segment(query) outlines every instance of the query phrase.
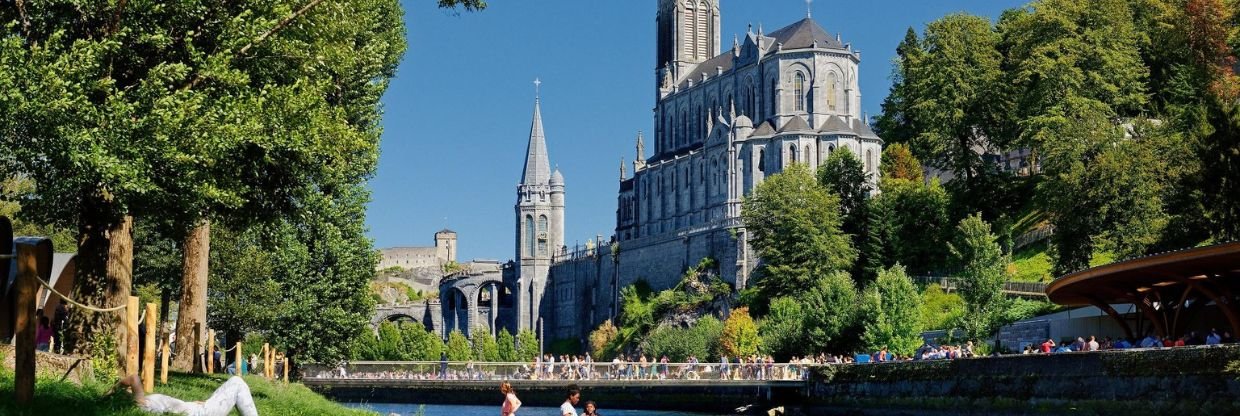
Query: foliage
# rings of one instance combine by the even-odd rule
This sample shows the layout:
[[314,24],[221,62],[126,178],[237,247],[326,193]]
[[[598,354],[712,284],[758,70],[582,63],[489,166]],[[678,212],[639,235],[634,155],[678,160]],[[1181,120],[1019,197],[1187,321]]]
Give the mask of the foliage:
[[444,275],[448,275],[459,272],[467,270],[467,266],[456,262],[457,261],[448,261],[441,266],[442,271]]
[[748,308],[742,307],[732,311],[731,315],[723,322],[722,334],[719,342],[722,353],[732,357],[745,357],[757,354],[760,348],[761,340],[758,335],[757,325],[749,314]]
[[947,257],[946,247],[942,243],[950,234],[950,222],[948,213],[949,199],[946,192],[936,179],[927,184],[902,180],[885,180],[881,185],[882,193],[872,201],[872,209],[876,211],[871,226],[881,238],[876,244],[881,244],[883,254],[871,254],[877,258],[883,258],[882,267],[888,267],[897,263],[905,265],[911,273],[927,273],[944,268],[943,260]]
[[[5,177],[0,177],[0,216],[8,217],[12,222],[13,236],[46,236],[52,240],[54,249],[58,252],[67,252],[76,250],[75,232],[68,228],[54,223],[41,224],[25,220],[27,216],[21,213],[23,199],[31,197],[35,194],[35,184],[31,179],[19,174],[15,174]],[[7,173],[2,163],[0,163],[0,173]]]
[[960,294],[966,305],[965,313],[961,321],[963,328],[970,339],[977,340],[986,338],[996,330],[1004,300],[1002,292],[1003,285],[1008,279],[1006,272],[1007,257],[1003,253],[996,242],[996,238],[990,231],[990,226],[978,215],[972,215],[960,221],[957,230],[957,238],[949,246],[960,271]]
[[622,326],[636,328],[643,331],[654,323],[654,316],[653,305],[648,301],[652,295],[652,291],[644,280],[638,280],[635,284],[622,288],[620,293],[621,303],[621,309],[619,320]]
[[[870,174],[866,172],[861,160],[845,147],[830,154],[827,159],[819,168],[817,174],[818,183],[839,197],[842,214],[841,231],[849,235],[853,247],[863,248],[870,237],[868,206],[872,187]],[[859,257],[854,265],[853,274],[859,279],[865,281],[873,276],[866,274],[866,267],[869,263],[866,250],[858,250]]]
[[921,298],[912,282],[906,274],[903,266],[898,265],[879,272],[876,280],[863,292],[860,306],[863,330],[862,341],[869,351],[887,348],[894,353],[905,356],[911,356],[922,343],[921,333],[923,329],[921,313]]
[[[919,66],[924,54],[917,32],[910,26],[903,40],[896,48],[897,56],[893,63],[892,74],[892,85],[889,93],[882,103],[882,114],[878,117],[874,127],[876,132],[889,144],[900,144],[911,146],[917,144],[914,140],[920,133],[911,113],[911,108],[915,101],[911,85],[908,79],[911,70]],[[914,152],[920,154],[929,154],[927,150],[918,149]],[[887,161],[883,160],[885,166]]]
[[448,334],[445,351],[449,361],[470,361],[474,359],[474,355],[468,338],[458,330],[454,330]]
[[210,264],[215,265],[210,269],[209,288],[207,297],[209,306],[208,323],[209,327],[221,332],[229,339],[239,339],[242,335],[255,331],[264,331],[274,326],[276,318],[285,306],[280,284],[273,279],[274,269],[272,253],[264,247],[258,228],[241,234],[217,225],[212,228],[212,240],[216,242],[211,247]]
[[846,352],[852,340],[843,339],[856,323],[857,315],[858,293],[853,281],[845,272],[834,272],[818,278],[808,292],[802,295],[805,320],[803,325],[805,336],[805,347],[809,353],[828,352]]
[[607,319],[599,327],[590,333],[589,340],[591,356],[596,360],[604,360],[610,358],[609,348],[617,338],[618,334],[618,329],[613,325],[611,320]]
[[507,328],[501,328],[500,332],[497,338],[498,350],[500,361],[505,362],[517,362],[516,340]]
[[921,293],[921,325],[924,330],[950,330],[963,318],[965,311],[965,302],[958,293],[946,293],[937,283],[932,283]]
[[486,328],[477,328],[471,333],[474,359],[487,362],[498,362],[502,361],[497,340],[490,333]]
[[698,319],[690,328],[683,328],[668,326],[661,326],[655,329],[647,336],[642,345],[642,351],[654,358],[667,356],[671,362],[686,362],[691,355],[704,362],[718,356],[719,352],[721,339],[724,329],[724,324],[712,316],[708,316]]
[[540,349],[539,341],[534,333],[526,328],[518,332],[516,340],[516,359],[520,362],[532,362],[539,355]]
[[792,356],[806,353],[804,342],[805,335],[803,328],[805,315],[800,302],[791,297],[781,297],[770,300],[770,311],[759,323],[759,330],[763,352],[772,355],[778,360],[785,360]]
[[881,158],[881,178],[884,180],[905,180],[917,183],[924,182],[924,178],[921,163],[912,153],[908,145],[900,143],[892,143],[884,148]]
[[848,236],[841,231],[841,218],[838,198],[819,185],[807,167],[793,163],[781,173],[767,177],[744,202],[742,215],[752,238],[751,244],[763,260],[755,283],[768,298],[799,293],[811,284],[815,277],[839,270],[847,270],[852,266],[857,256]]

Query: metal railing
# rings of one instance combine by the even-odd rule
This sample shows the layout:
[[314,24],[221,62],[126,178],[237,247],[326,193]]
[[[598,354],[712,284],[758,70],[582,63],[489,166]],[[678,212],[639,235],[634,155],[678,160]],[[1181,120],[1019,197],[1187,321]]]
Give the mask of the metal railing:
[[336,367],[313,365],[303,367],[303,379],[315,381],[348,380],[478,381],[493,381],[516,380],[559,382],[569,381],[632,382],[677,380],[684,381],[707,380],[713,382],[803,382],[811,365],[787,363],[643,363],[637,362],[557,363],[431,362],[354,362]]
[[[1002,290],[1006,294],[1022,296],[1044,296],[1047,284],[1042,282],[1025,282],[1009,281],[1004,283]],[[937,284],[945,291],[950,291],[959,290],[961,278],[941,276],[912,276],[911,279],[915,282],[923,284]]]

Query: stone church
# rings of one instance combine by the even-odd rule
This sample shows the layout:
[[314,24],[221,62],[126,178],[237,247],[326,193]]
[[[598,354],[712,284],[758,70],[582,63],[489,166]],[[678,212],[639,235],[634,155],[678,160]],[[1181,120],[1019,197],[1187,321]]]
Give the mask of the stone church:
[[708,256],[718,261],[721,277],[742,289],[759,261],[747,243],[748,235],[740,219],[742,202],[767,175],[777,174],[791,163],[802,163],[815,170],[833,152],[846,149],[858,157],[873,180],[877,180],[882,141],[868,125],[860,110],[859,70],[861,54],[837,34],[831,34],[809,17],[768,33],[760,26],[733,37],[730,48],[722,49],[719,0],[659,0],[656,18],[657,46],[654,76],[654,131],[647,137],[638,132],[631,177],[622,161],[618,189],[615,235],[608,240],[598,237],[585,247],[564,247],[565,180],[558,170],[552,172],[537,99],[535,105],[525,167],[516,193],[516,259],[503,268],[501,301],[507,308],[489,308],[491,328],[534,329],[548,339],[584,339],[595,326],[619,313],[619,290],[641,279],[657,291],[676,285],[684,271]]

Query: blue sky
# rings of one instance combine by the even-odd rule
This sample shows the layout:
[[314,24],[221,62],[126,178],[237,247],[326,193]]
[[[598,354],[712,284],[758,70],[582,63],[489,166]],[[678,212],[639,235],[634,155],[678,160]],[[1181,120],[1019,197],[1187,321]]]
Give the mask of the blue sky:
[[[542,80],[542,112],[551,162],[563,172],[566,183],[566,244],[570,246],[600,234],[607,238],[613,233],[620,158],[631,168],[637,130],[651,132],[654,101],[655,0],[491,0],[486,11],[471,13],[439,10],[433,0],[404,0],[409,48],[384,100],[383,135],[378,173],[370,182],[372,197],[366,219],[376,247],[432,245],[434,232],[447,227],[459,233],[459,259],[511,259],[515,248],[513,207],[528,140],[536,76]],[[814,20],[862,52],[861,85],[863,111],[875,116],[890,87],[891,62],[908,26],[920,31],[927,22],[951,13],[964,12],[996,18],[1005,9],[1026,3],[1012,0],[868,1],[847,2],[818,0],[813,6]],[[769,33],[805,17],[805,0],[721,0],[723,48],[730,48],[734,34],[743,34],[749,22]]]

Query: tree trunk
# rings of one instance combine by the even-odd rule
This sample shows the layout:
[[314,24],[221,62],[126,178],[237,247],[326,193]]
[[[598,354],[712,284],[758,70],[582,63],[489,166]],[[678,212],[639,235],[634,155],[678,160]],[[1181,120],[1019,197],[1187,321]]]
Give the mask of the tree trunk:
[[[199,346],[194,345],[194,339],[206,340],[207,323],[206,318],[207,286],[210,239],[210,222],[204,219],[187,234],[183,244],[182,295],[179,304],[176,332],[176,342],[172,370],[187,372],[196,370]],[[198,323],[201,333],[194,334],[195,323]]]
[[[104,308],[108,308],[127,303],[132,287],[133,239],[133,216],[114,216],[116,206],[110,202],[93,195],[87,197],[79,213],[79,230],[73,298],[88,305]],[[124,316],[125,310],[108,313],[100,313],[72,307],[66,334],[66,349],[80,355],[92,355],[95,351],[95,344],[104,341],[104,337],[112,337],[115,341],[114,357],[92,357],[97,360],[118,359],[126,350],[125,337],[118,335],[118,330]]]

